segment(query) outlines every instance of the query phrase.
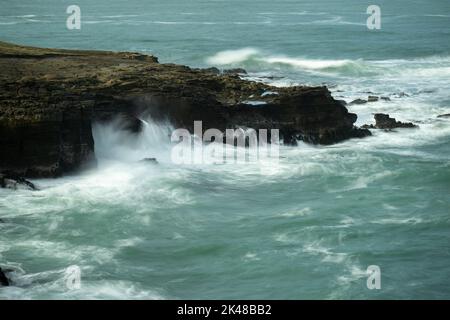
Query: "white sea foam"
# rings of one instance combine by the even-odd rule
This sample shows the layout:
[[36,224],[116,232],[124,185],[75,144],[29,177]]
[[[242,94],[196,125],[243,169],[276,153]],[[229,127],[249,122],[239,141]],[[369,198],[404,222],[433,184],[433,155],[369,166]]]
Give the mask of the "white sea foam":
[[301,217],[310,215],[312,212],[311,208],[309,207],[305,207],[305,208],[289,210],[278,215],[284,217]]
[[351,284],[351,283],[367,277],[367,272],[355,264],[353,264],[349,266],[348,271],[345,275],[338,276],[337,281],[342,285],[347,285]]
[[377,224],[389,225],[390,224],[401,224],[399,225],[408,224],[412,224],[410,225],[418,224],[423,222],[423,219],[421,218],[413,217],[409,217],[407,218],[402,219],[398,218],[386,218],[372,221],[372,223]]
[[270,57],[263,60],[266,62],[272,64],[285,64],[300,68],[317,70],[330,68],[337,67],[341,67],[353,63],[349,60],[325,60],[303,59],[293,58],[278,56],[280,57]]
[[169,159],[169,137],[173,129],[170,124],[162,122],[155,122],[150,119],[142,119],[142,131],[137,134],[131,133],[126,130],[126,124],[122,119],[118,118],[111,122],[104,124],[98,123],[93,126],[93,134],[95,142],[96,153],[101,160],[109,159],[112,160],[119,160],[128,162],[137,161],[147,158],[153,158],[157,157],[159,162]]
[[343,253],[338,253],[331,251],[331,248],[325,247],[322,243],[321,241],[314,241],[312,242],[304,245],[303,248],[303,252],[315,255],[319,255],[322,256],[322,261],[325,262],[338,263],[338,264],[342,263],[347,259],[348,255],[349,254]]
[[167,298],[156,290],[155,291],[144,289],[138,284],[128,281],[113,280],[91,281],[82,281],[80,289],[76,290],[68,290],[66,286],[65,280],[63,272],[53,274],[49,274],[50,277],[44,275],[43,273],[35,275],[35,278],[39,277],[43,278],[40,283],[31,283],[27,286],[16,286],[0,289],[0,298],[24,300],[33,299],[76,299],[95,300],[99,299],[114,300],[162,300]]
[[256,253],[249,252],[244,255],[243,260],[247,262],[252,261],[259,261],[260,259]]

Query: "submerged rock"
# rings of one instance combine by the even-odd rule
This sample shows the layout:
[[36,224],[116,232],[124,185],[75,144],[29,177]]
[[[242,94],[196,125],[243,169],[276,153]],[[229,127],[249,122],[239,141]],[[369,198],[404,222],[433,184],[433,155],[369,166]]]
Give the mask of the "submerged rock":
[[2,172],[4,173],[0,173],[0,187],[3,188],[11,189],[15,190],[20,189],[34,190],[38,190],[36,186],[31,182],[22,177],[15,174],[16,173],[8,172]]
[[352,101],[348,104],[351,105],[356,105],[365,104],[369,101],[361,99],[357,99]]
[[450,114],[441,114],[443,115],[438,115],[438,118],[450,118]]
[[241,74],[247,74],[247,71],[245,69],[241,68],[235,68],[233,69],[227,69],[223,70],[223,73],[226,74],[238,75]]
[[401,128],[414,128],[418,127],[418,126],[410,122],[406,123],[398,121],[394,118],[392,118],[387,114],[378,113],[373,115],[376,122],[375,125],[364,125],[363,128],[381,129],[392,130],[390,129]]
[[375,102],[379,101],[379,97],[377,96],[368,96],[368,100],[366,101],[371,102]]
[[405,97],[409,97],[409,95],[408,94],[404,92],[399,92],[401,93],[397,93],[396,96],[400,98]]
[[[128,120],[132,132],[141,130],[142,122],[138,120],[149,116],[155,121],[168,121],[175,128],[183,128],[193,132],[194,121],[202,120],[204,130],[215,128],[223,132],[227,128],[279,129],[280,137],[287,142],[297,139],[316,144],[332,144],[351,138],[369,135],[368,131],[353,128],[357,115],[350,113],[342,103],[334,99],[326,87],[312,87],[300,86],[281,88],[228,75],[216,74],[217,70],[197,70],[173,64],[160,64],[155,57],[132,53],[49,49],[21,46],[0,42],[0,147],[0,171],[8,170],[24,177],[53,177],[95,165],[96,161],[92,131],[92,124],[96,122],[107,122],[119,117]],[[266,103],[257,107],[241,103],[253,95]],[[260,96],[267,91],[276,91],[278,95]],[[232,72],[244,72],[236,69]]]
[[145,163],[154,164],[158,164],[158,162],[156,158],[145,158],[143,159],[138,162]]
[[1,267],[0,269],[0,286],[9,286],[10,284],[9,280],[8,279],[2,269]]

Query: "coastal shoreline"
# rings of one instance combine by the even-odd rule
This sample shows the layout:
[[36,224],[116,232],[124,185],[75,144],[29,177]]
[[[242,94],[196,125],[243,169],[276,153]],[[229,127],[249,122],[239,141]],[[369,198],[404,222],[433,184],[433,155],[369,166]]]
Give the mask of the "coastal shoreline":
[[26,177],[55,177],[95,165],[94,140],[92,134],[92,123],[109,121],[119,116],[126,120],[130,131],[138,133],[142,124],[140,120],[144,115],[158,121],[168,121],[176,128],[184,128],[192,132],[194,121],[202,121],[204,129],[215,128],[224,131],[228,128],[279,129],[281,139],[287,144],[295,145],[299,139],[308,143],[329,145],[352,138],[370,136],[370,130],[354,127],[357,115],[349,112],[342,102],[335,100],[326,87],[314,87],[298,86],[279,88],[262,83],[242,79],[234,72],[219,73],[216,69],[193,69],[186,66],[171,64],[159,64],[157,58],[139,53],[50,49],[21,46],[0,42],[0,67],[3,71],[0,77],[0,140],[3,150],[0,157],[0,170],[7,170]]

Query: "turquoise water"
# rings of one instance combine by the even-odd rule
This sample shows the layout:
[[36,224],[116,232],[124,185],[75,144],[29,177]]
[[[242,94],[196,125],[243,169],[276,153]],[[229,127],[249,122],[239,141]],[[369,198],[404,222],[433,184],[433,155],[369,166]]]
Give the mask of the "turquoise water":
[[[329,147],[311,146],[300,143],[298,147],[281,147],[279,162],[269,158],[265,163],[178,166],[171,163],[165,136],[171,125],[151,122],[137,142],[112,125],[94,127],[94,134],[100,169],[74,177],[35,181],[43,190],[36,192],[0,190],[0,267],[12,270],[13,287],[0,288],[0,299],[108,298],[127,299],[209,298],[330,299],[387,299],[450,298],[450,120],[436,115],[450,113],[450,3],[446,1],[378,1],[382,12],[382,30],[371,31],[365,26],[367,4],[357,1],[210,1],[120,1],[76,1],[82,11],[82,30],[70,31],[65,28],[66,7],[74,1],[3,1],[0,7],[0,40],[49,47],[139,51],[154,54],[163,62],[175,62],[197,67],[246,67],[250,79],[261,79],[274,85],[327,84],[335,97],[349,101],[370,95],[389,96],[390,100],[348,107],[358,115],[358,124],[372,123],[372,113],[385,112],[403,121],[413,121],[421,127],[393,132],[373,131],[374,136],[360,140],[352,140]],[[73,265],[81,267],[81,289],[68,290],[64,270]],[[368,290],[366,269],[370,265],[380,266],[382,286],[380,290]],[[161,165],[136,164],[137,159],[156,156]]]

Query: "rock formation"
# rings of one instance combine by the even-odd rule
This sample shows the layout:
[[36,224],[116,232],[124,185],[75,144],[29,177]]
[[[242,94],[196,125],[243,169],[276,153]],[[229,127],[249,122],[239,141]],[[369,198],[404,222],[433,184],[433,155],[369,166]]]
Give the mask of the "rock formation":
[[406,123],[398,121],[394,118],[392,118],[387,114],[378,113],[373,115],[376,122],[375,125],[364,125],[363,128],[380,129],[390,130],[396,128],[415,128],[418,126],[410,122]]
[[[2,173],[0,173],[0,188],[6,188],[15,190],[20,189],[34,190],[38,190],[36,186],[31,182],[27,180],[13,172],[10,172],[6,171]],[[0,221],[1,223],[1,218]]]
[[[155,57],[135,53],[47,49],[19,46],[0,42],[0,172],[7,169],[26,177],[53,177],[72,171],[95,165],[94,144],[91,128],[94,121],[107,121],[119,116],[129,120],[130,130],[139,131],[142,123],[136,118],[147,115],[154,118],[168,120],[177,128],[186,128],[192,132],[194,120],[203,120],[203,129],[214,128],[222,130],[239,127],[278,129],[284,142],[295,144],[298,139],[317,144],[332,144],[346,139],[371,135],[368,130],[353,127],[357,116],[349,112],[343,104],[333,99],[327,87],[303,87],[275,88],[262,83],[243,80],[234,74],[228,75],[171,64],[159,64]],[[262,105],[255,106],[251,104],[252,100],[264,101]],[[264,95],[264,92],[274,92],[278,95]]]
[[9,286],[10,284],[8,279],[1,268],[0,269],[0,287],[3,286]]

